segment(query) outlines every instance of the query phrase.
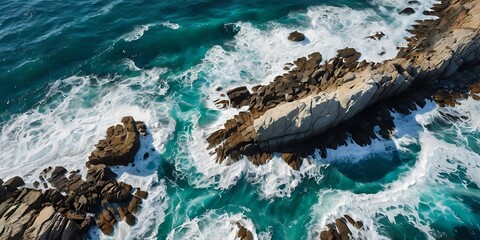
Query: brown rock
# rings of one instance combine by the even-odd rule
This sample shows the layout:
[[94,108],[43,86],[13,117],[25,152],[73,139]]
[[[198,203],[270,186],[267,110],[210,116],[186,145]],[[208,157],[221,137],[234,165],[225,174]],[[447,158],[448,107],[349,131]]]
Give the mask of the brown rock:
[[143,198],[141,199],[146,199],[148,196],[148,192],[140,190],[138,187],[137,190],[135,194],[137,196]]
[[100,164],[104,164],[108,166],[117,165],[126,165],[132,162],[140,146],[139,135],[135,121],[130,115],[122,118],[122,125],[113,126],[107,129],[106,139],[100,140],[95,149],[89,158],[89,163],[95,165]]
[[348,240],[349,238],[349,234],[351,234],[351,232],[348,227],[343,220],[339,219],[336,219],[335,222],[335,224],[341,236],[342,240]]
[[304,34],[297,31],[293,31],[295,32],[291,32],[288,37],[288,40],[295,42],[299,42],[305,40],[305,36]]
[[349,216],[350,215],[345,214],[344,216],[351,225],[354,225],[355,223],[354,219]]
[[80,223],[84,221],[86,217],[86,214],[82,212],[75,212],[71,210],[67,212],[66,211],[65,217],[70,220],[77,221],[75,222],[80,222]]
[[227,95],[230,101],[232,107],[237,108],[244,107],[242,106],[247,106],[249,103],[249,98],[251,97],[251,93],[249,91],[245,86],[241,86],[227,91]]
[[363,227],[363,222],[361,221],[356,221],[354,225],[355,228],[360,229]]
[[138,205],[142,202],[141,198],[134,196],[128,206],[128,211],[132,213],[137,213],[138,211]]

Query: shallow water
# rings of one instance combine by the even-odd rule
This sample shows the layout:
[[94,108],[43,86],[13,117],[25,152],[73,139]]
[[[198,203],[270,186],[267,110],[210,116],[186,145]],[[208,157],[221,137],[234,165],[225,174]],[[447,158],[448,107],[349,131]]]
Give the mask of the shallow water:
[[[327,160],[316,154],[305,161],[300,171],[292,171],[278,156],[264,166],[256,167],[244,159],[229,166],[216,164],[206,147],[205,138],[237,110],[218,110],[212,102],[224,93],[215,89],[266,83],[283,72],[284,64],[315,51],[321,52],[325,59],[334,56],[339,48],[354,47],[362,53],[362,59],[379,61],[396,56],[396,47],[405,45],[406,30],[434,2],[429,0],[414,6],[418,14],[403,16],[396,13],[408,5],[406,1],[390,0],[355,1],[216,1],[212,0],[160,1],[65,1],[61,2],[7,0],[0,4],[0,60],[0,143],[4,147],[0,156],[0,179],[20,174],[30,186],[45,166],[60,165],[85,172],[84,161],[108,126],[119,122],[122,116],[129,115],[146,122],[151,134],[144,138],[134,166],[115,168],[121,179],[151,192],[138,217],[140,223],[132,227],[120,223],[113,236],[107,237],[96,231],[91,232],[92,237],[126,239],[190,239],[235,238],[237,220],[251,230],[257,239],[313,239],[326,224],[345,213],[364,222],[368,229],[360,234],[353,229],[354,236],[365,239],[472,239],[480,233],[480,192],[479,105],[472,100],[466,100],[456,109],[439,109],[432,103],[408,116],[395,114],[396,133],[392,140],[377,140],[365,148],[351,143],[336,150],[329,150]],[[288,33],[295,30],[305,33],[307,40],[299,44],[287,41]],[[387,35],[380,42],[365,38],[380,30]],[[144,162],[144,152],[150,152],[150,157]]]

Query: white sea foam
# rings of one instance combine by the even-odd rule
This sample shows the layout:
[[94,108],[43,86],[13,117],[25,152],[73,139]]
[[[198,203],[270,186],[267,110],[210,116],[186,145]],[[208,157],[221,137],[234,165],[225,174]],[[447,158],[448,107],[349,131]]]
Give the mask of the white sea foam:
[[[325,225],[346,213],[358,220],[362,220],[368,228],[360,234],[357,230],[353,230],[353,235],[360,239],[390,239],[380,233],[378,220],[384,215],[392,224],[396,222],[396,216],[404,216],[412,226],[422,231],[428,239],[435,239],[434,231],[430,227],[429,215],[438,212],[458,218],[457,220],[473,227],[477,226],[478,222],[469,215],[470,210],[466,207],[462,215],[455,214],[456,210],[451,208],[445,200],[450,198],[436,191],[439,187],[452,192],[457,191],[458,185],[444,178],[442,174],[456,174],[461,169],[466,169],[467,178],[478,185],[478,174],[480,170],[480,156],[471,150],[463,143],[448,143],[442,139],[442,133],[433,132],[427,129],[436,119],[444,119],[445,112],[457,117],[467,116],[466,120],[460,120],[456,122],[450,122],[451,126],[459,138],[463,138],[462,132],[478,131],[478,118],[480,107],[472,100],[461,101],[462,105],[456,108],[433,108],[427,107],[428,111],[415,112],[410,116],[396,117],[395,123],[398,130],[396,134],[403,133],[402,137],[392,139],[399,146],[406,143],[401,138],[412,138],[416,140],[421,149],[415,164],[396,181],[386,184],[385,190],[374,194],[356,194],[349,191],[333,190],[326,190],[319,193],[319,203],[313,207],[315,222],[312,226],[310,234],[313,235],[321,231]],[[418,210],[420,204],[428,205],[431,209],[424,213]]]
[[[322,6],[310,7],[306,12],[293,12],[288,16],[293,19],[299,19],[300,25],[291,25],[269,22],[260,27],[244,22],[235,23],[240,30],[231,42],[227,43],[227,47],[215,46],[209,50],[201,63],[180,76],[183,80],[194,81],[200,76],[209,81],[209,85],[203,89],[208,107],[216,110],[213,100],[225,98],[221,95],[224,91],[216,91],[217,87],[225,89],[240,85],[250,86],[271,81],[275,76],[284,72],[283,68],[284,64],[315,51],[321,52],[325,59],[335,56],[337,50],[346,47],[354,47],[361,51],[363,59],[378,61],[395,56],[397,47],[406,44],[404,37],[409,35],[405,29],[417,19],[423,17],[418,14],[411,16],[397,14],[405,4],[399,5],[394,12],[390,8],[397,3],[381,1],[379,12],[371,9],[357,10],[346,7]],[[176,163],[190,162],[187,167],[184,163],[177,167],[187,173],[193,165],[203,176],[195,176],[193,183],[199,187],[215,186],[221,188],[228,188],[244,177],[259,185],[262,197],[270,198],[288,196],[302,180],[306,176],[321,179],[320,170],[322,166],[310,164],[305,160],[300,171],[292,171],[278,156],[264,166],[256,167],[244,159],[228,166],[225,162],[220,165],[215,163],[214,150],[206,151],[207,146],[205,139],[208,135],[221,127],[225,120],[234,115],[238,110],[222,110],[220,118],[208,127],[198,126],[194,129],[193,136],[182,136],[185,142],[193,143],[184,145],[182,152],[188,153],[177,157]],[[363,152],[356,160],[372,152],[384,153],[386,148],[392,151],[398,147],[396,142],[375,141],[370,147],[356,149],[355,154]],[[287,38],[288,34],[296,29],[306,35],[307,39],[299,43],[290,42]],[[380,41],[365,38],[380,30],[387,35]],[[418,13],[426,9],[435,1],[426,1],[415,7]],[[329,155],[340,157],[343,151],[329,151]],[[386,52],[382,57],[376,53],[380,50]],[[348,145],[349,150],[355,145]],[[407,137],[401,141],[409,141]]]
[[[354,47],[362,53],[362,59],[373,61],[381,61],[395,56],[397,52],[397,47],[406,45],[405,37],[410,35],[406,30],[417,19],[429,17],[420,14],[435,1],[429,0],[413,7],[418,11],[413,15],[409,16],[397,14],[406,3],[399,4],[395,1],[380,1],[378,10],[368,9],[358,10],[345,7],[326,6],[322,5],[308,8],[307,12],[293,12],[288,16],[292,19],[298,19],[299,24],[281,24],[277,22],[268,22],[259,27],[247,22],[241,22],[235,23],[239,30],[234,39],[228,43],[226,48],[219,46],[215,46],[208,51],[202,63],[193,68],[182,76],[193,80],[198,77],[200,72],[210,82],[210,86],[204,90],[210,102],[221,97],[215,89],[220,86],[226,89],[233,86],[246,85],[250,86],[271,81],[275,76],[283,73],[284,64],[291,62],[300,57],[306,56],[315,51],[320,51],[326,60],[335,56],[338,49],[349,47]],[[288,34],[296,30],[304,33],[307,39],[298,43],[292,42],[287,39]],[[387,35],[379,41],[373,40],[366,37],[381,31]],[[386,52],[380,56],[378,52]],[[395,5],[395,10],[390,9]]]
[[[152,27],[157,26],[157,24],[144,24],[146,25],[135,26],[133,30],[130,32],[122,36],[121,38],[127,42],[130,42],[138,40],[143,36],[146,31],[147,31]],[[180,25],[176,23],[172,23],[167,21],[168,22],[165,22],[161,23],[162,26],[175,30],[180,28]]]
[[180,28],[181,27],[180,25],[176,23],[172,23],[167,21],[167,22],[162,23],[162,26],[175,30]]
[[143,36],[145,32],[149,30],[150,27],[154,26],[154,24],[145,24],[147,25],[142,25],[134,27],[134,29],[130,32],[126,34],[122,37],[126,42],[130,42],[135,41],[139,39]]
[[[146,70],[137,68],[139,75],[127,78],[119,76],[101,78],[94,76],[74,76],[56,81],[50,86],[47,94],[37,105],[27,112],[16,115],[1,127],[0,144],[10,147],[4,149],[0,155],[0,178],[7,179],[18,174],[25,180],[27,187],[31,187],[33,182],[38,179],[39,173],[48,166],[63,166],[69,170],[81,169],[82,173],[86,172],[85,163],[96,142],[104,137],[106,128],[111,125],[118,124],[123,116],[128,115],[145,122],[151,134],[141,138],[142,147],[137,154],[134,166],[112,168],[119,175],[119,179],[149,192],[149,198],[143,202],[143,208],[149,211],[140,211],[137,217],[142,223],[131,227],[121,223],[115,232],[113,238],[142,238],[156,235],[156,230],[164,218],[163,212],[166,207],[166,187],[164,181],[157,176],[157,166],[159,162],[159,152],[165,151],[165,144],[174,131],[175,122],[168,113],[170,106],[167,102],[156,102],[152,96],[158,97],[166,92],[168,85],[160,76],[167,70],[158,68]],[[147,151],[150,156],[146,161],[142,158]],[[135,66],[133,62],[126,61],[126,63]]]
[[255,226],[252,221],[244,216],[243,214],[235,214],[231,215],[227,213],[219,214],[213,211],[209,211],[203,215],[187,221],[172,230],[166,238],[170,240],[179,239],[210,239],[214,240],[227,239],[238,239],[237,236],[238,228],[236,224],[239,223],[246,228],[251,231],[255,240],[259,239],[269,239],[267,234],[262,234],[262,238],[257,237]]

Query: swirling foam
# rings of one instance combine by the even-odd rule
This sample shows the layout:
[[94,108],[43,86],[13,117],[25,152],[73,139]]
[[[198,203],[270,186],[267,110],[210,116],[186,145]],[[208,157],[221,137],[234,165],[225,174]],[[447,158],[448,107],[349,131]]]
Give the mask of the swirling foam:
[[[148,211],[140,211],[137,217],[143,223],[130,227],[120,223],[112,238],[140,238],[155,236],[158,227],[164,218],[163,210],[167,208],[166,186],[163,180],[158,178],[156,170],[160,159],[159,152],[165,151],[165,144],[175,130],[175,122],[168,113],[170,103],[154,101],[157,96],[167,93],[168,85],[160,76],[167,70],[158,68],[145,70],[136,68],[134,62],[126,61],[133,68],[138,70],[135,77],[125,77],[119,76],[102,78],[95,76],[74,76],[56,81],[51,85],[44,99],[28,112],[14,116],[1,127],[0,143],[4,146],[10,146],[0,153],[0,178],[7,179],[18,174],[25,180],[27,187],[32,187],[33,181],[38,180],[39,173],[48,166],[63,166],[69,170],[79,169],[84,173],[86,172],[85,163],[96,142],[103,137],[108,126],[118,124],[122,116],[131,115],[136,119],[145,122],[151,134],[141,138],[142,147],[136,155],[135,166],[113,168],[121,180],[148,191],[151,195],[143,203],[143,208]],[[142,160],[146,151],[151,155],[147,160]]]
[[261,234],[262,238],[258,238],[253,222],[242,214],[236,214],[230,215],[226,213],[220,214],[213,211],[209,211],[203,215],[190,220],[175,228],[171,231],[167,237],[168,240],[179,239],[238,239],[237,237],[238,228],[236,224],[237,222],[252,232],[255,240],[260,239],[269,239],[267,234],[263,233]]
[[[236,23],[239,31],[233,40],[225,47],[215,46],[208,51],[201,64],[195,66],[180,76],[184,80],[193,82],[201,76],[210,83],[203,89],[208,107],[215,110],[214,100],[224,98],[221,94],[225,91],[216,91],[217,87],[227,89],[240,85],[251,86],[267,82],[283,72],[284,64],[315,51],[322,52],[324,59],[335,56],[337,50],[346,47],[354,47],[361,51],[363,59],[379,61],[396,55],[396,47],[406,44],[404,37],[409,35],[407,31],[399,31],[414,23],[415,18],[427,17],[418,15],[406,16],[397,13],[404,4],[396,6],[394,12],[390,9],[397,3],[381,1],[378,13],[372,9],[356,10],[346,7],[322,6],[310,7],[307,12],[293,12],[288,17],[292,19],[298,19],[299,25],[291,25],[269,22],[261,26],[243,22]],[[215,157],[212,150],[206,151],[207,146],[205,139],[210,133],[222,127],[224,122],[239,110],[222,110],[217,121],[207,127],[199,126],[194,128],[192,136],[186,135],[182,137],[186,143],[180,151],[189,153],[177,157],[176,162],[190,162],[177,167],[184,172],[190,172],[192,165],[201,175],[192,176],[192,183],[199,187],[215,186],[219,188],[227,188],[235,184],[240,178],[245,177],[260,187],[260,196],[268,198],[289,196],[305,176],[313,177],[319,180],[324,177],[320,174],[322,166],[305,162],[300,171],[292,171],[278,156],[264,166],[256,167],[244,159],[227,166],[226,162],[220,165],[215,163]],[[299,43],[292,42],[287,39],[288,33],[298,29],[306,35],[307,40]],[[379,41],[366,38],[378,31],[386,32],[386,37]],[[363,150],[368,153],[376,148],[385,149],[385,143],[381,142]],[[425,9],[434,1],[427,1],[415,7],[418,13]],[[380,50],[386,52],[383,56],[377,55]],[[392,144],[389,148],[396,148]]]

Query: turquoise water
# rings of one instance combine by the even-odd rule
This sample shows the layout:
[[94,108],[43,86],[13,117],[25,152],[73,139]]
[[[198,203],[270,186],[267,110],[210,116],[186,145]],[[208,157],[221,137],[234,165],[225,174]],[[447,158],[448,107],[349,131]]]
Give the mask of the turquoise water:
[[[125,114],[148,123],[150,135],[144,138],[135,165],[114,169],[125,181],[148,190],[150,195],[138,217],[139,223],[131,228],[122,223],[111,238],[136,239],[148,238],[169,239],[234,239],[236,232],[235,222],[240,221],[260,239],[314,239],[327,223],[346,213],[363,222],[368,228],[360,233],[353,229],[353,234],[360,239],[478,239],[480,232],[480,190],[479,105],[468,99],[457,109],[437,109],[432,103],[409,116],[395,115],[396,129],[394,140],[376,141],[370,146],[362,148],[353,144],[330,151],[327,160],[315,155],[305,160],[301,171],[292,171],[277,157],[264,166],[256,167],[244,160],[228,165],[218,165],[210,154],[203,139],[222,124],[235,110],[219,110],[213,103],[228,88],[246,84],[250,86],[267,82],[282,73],[284,64],[318,50],[327,58],[334,55],[337,49],[354,45],[366,60],[379,61],[396,55],[396,47],[405,44],[406,28],[422,15],[401,16],[396,13],[408,4],[403,1],[251,1],[247,0],[225,1],[204,0],[170,1],[23,1],[5,0],[0,5],[0,142],[4,148],[0,157],[0,178],[21,174],[30,184],[44,167],[55,164],[85,171],[84,162],[98,139],[109,125],[116,124]],[[300,44],[286,41],[288,33],[295,30],[303,31],[308,39]],[[365,37],[378,31],[386,33],[385,39],[375,43]],[[423,1],[415,8],[419,14],[430,6],[432,1]],[[150,159],[143,160],[144,152],[150,152]],[[447,118],[445,113],[464,118]],[[93,231],[91,236],[106,237]]]

